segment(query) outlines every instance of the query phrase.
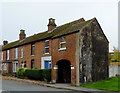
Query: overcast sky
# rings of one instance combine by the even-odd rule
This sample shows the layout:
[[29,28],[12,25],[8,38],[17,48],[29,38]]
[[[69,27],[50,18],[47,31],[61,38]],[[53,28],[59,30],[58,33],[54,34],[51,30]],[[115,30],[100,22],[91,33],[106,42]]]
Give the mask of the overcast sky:
[[36,34],[47,30],[48,19],[51,18],[51,17],[56,19],[55,21],[58,26],[64,24],[78,19],[83,17],[86,20],[92,19],[92,18],[96,17],[102,28],[110,43],[110,51],[112,51],[113,47],[114,46],[118,47],[118,3],[116,2],[50,2],[52,3],[48,2],[5,2],[0,5],[2,5],[0,9],[1,13],[1,17],[0,19],[2,20],[1,24],[2,38],[2,40],[0,36],[0,43],[1,45],[3,40],[8,40],[8,42],[11,42],[19,39],[19,35],[20,29],[25,29],[26,31],[26,35],[28,36]]

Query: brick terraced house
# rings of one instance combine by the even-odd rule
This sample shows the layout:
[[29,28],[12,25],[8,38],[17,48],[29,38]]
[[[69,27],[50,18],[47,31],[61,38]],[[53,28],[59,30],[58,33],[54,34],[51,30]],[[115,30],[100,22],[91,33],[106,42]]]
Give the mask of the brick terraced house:
[[32,35],[33,36],[26,37],[25,30],[20,30],[19,39],[19,40],[9,43],[7,42],[9,41],[3,41],[3,45],[1,50],[0,53],[0,61],[2,73],[16,73],[17,69],[20,68],[24,68],[24,67],[33,69],[35,68],[42,69],[46,69],[51,68],[52,70],[51,76],[52,80],[52,82],[67,83],[71,83],[73,85],[79,85],[80,83],[84,83],[97,81],[103,79],[105,76],[108,77],[108,59],[109,47],[109,43],[100,26],[96,18],[86,21],[82,18],[66,24],[60,26],[56,26],[55,21],[55,19],[51,18],[49,20],[48,27],[48,31]]

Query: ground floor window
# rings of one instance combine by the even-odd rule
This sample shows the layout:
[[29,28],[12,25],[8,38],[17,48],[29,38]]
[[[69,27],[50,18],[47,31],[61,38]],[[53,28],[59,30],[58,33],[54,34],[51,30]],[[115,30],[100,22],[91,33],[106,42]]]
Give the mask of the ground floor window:
[[2,63],[0,63],[0,70],[2,70]]
[[51,61],[45,61],[45,69],[51,68]]
[[18,67],[18,63],[14,62],[16,63],[13,63],[13,72],[17,72]]
[[36,68],[34,66],[34,62],[35,64],[34,60],[31,60],[31,69],[32,69]]
[[21,64],[22,68],[24,68],[24,63],[22,61]]
[[7,63],[3,63],[3,70],[7,70]]
[[27,62],[24,63],[24,68],[28,67],[27,66]]

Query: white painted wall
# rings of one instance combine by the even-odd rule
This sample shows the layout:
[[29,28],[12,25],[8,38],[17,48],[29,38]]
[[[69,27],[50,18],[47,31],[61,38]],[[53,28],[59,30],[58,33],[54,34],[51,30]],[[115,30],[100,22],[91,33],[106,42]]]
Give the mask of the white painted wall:
[[120,65],[110,65],[109,68],[109,77],[113,77],[117,75],[120,75]]

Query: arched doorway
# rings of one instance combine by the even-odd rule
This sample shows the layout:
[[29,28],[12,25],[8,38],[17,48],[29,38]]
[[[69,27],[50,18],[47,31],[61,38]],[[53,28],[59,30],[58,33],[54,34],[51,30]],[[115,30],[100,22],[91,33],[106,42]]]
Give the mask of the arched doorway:
[[71,69],[70,64],[71,66],[70,61],[66,60],[61,60],[59,61],[58,61],[56,65],[58,65],[58,83],[71,83]]

